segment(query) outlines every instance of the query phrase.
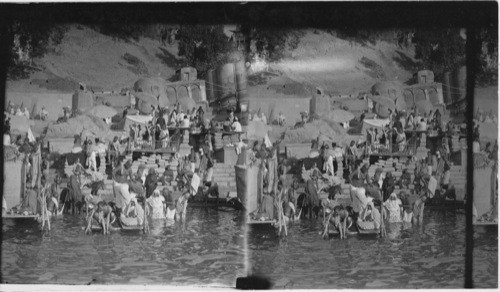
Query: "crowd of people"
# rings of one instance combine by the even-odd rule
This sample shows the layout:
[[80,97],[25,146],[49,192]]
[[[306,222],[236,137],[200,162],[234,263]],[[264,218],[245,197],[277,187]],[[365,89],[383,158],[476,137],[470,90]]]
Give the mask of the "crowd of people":
[[[142,145],[150,145],[155,149],[165,148],[169,147],[173,135],[177,135],[182,140],[184,132],[190,128],[198,128],[205,129],[207,126],[204,115],[204,111],[201,106],[197,109],[187,110],[185,114],[178,103],[170,113],[168,108],[152,107],[151,120],[146,125],[142,125],[134,123],[129,126],[129,136],[130,140],[129,146],[131,150],[142,147]],[[129,109],[125,109],[123,116],[125,118]],[[175,130],[174,134],[170,135],[169,129]]]
[[478,106],[474,116],[474,120],[477,122],[486,123],[490,123],[497,124],[498,122],[498,120],[496,114],[493,113],[493,109],[492,109],[488,112],[487,113],[480,110]]
[[[366,130],[366,138],[369,152],[380,153],[392,150],[392,152],[408,152],[407,150],[420,146],[420,139],[423,132],[432,136],[442,136],[446,139],[443,143],[451,144],[451,136],[459,133],[463,133],[465,129],[465,124],[460,125],[456,125],[451,121],[446,123],[442,120],[442,116],[439,109],[420,115],[418,109],[414,108],[408,113],[404,111],[390,110],[389,123],[382,128],[377,128],[371,127]],[[447,148],[451,148],[450,144]]]

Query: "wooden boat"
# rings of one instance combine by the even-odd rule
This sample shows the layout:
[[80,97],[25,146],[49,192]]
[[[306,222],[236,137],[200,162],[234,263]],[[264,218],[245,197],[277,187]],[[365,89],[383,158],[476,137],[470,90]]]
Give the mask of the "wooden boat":
[[[380,233],[380,229],[369,228],[365,228],[369,226],[361,226],[365,224],[361,224],[355,223],[352,227],[347,230],[346,235],[369,236],[376,236]],[[330,227],[328,233],[330,237],[335,237],[340,235],[340,231],[336,228]],[[367,223],[373,223],[371,222],[364,222]]]
[[2,214],[2,219],[23,220],[37,220],[39,216],[40,215],[32,215],[14,214]]
[[[100,225],[95,224],[97,223],[93,223],[91,227],[92,231],[95,232],[102,232],[102,226]],[[110,231],[120,231],[122,228],[111,225],[110,227]]]
[[256,220],[251,218],[247,218],[247,222],[246,220],[247,225],[256,226],[260,226],[269,225],[273,226],[278,222],[275,220]]
[[131,225],[126,222],[126,219],[131,219],[133,218],[128,218],[121,216],[123,217],[118,218],[118,220],[117,220],[120,226],[121,230],[132,231],[136,231],[145,229],[143,224],[139,225]]

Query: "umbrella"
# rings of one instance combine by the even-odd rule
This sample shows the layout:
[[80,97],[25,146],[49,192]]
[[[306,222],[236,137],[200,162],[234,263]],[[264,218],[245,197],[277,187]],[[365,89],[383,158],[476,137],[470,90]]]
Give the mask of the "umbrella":
[[434,108],[432,104],[429,101],[425,100],[418,100],[420,101],[416,102],[416,108],[417,108],[419,112],[428,113]]
[[372,101],[383,106],[391,109],[395,109],[396,107],[394,101],[387,96],[385,95],[374,95],[376,96],[371,96]]
[[191,110],[194,107],[196,107],[196,103],[192,98],[188,97],[182,97],[184,98],[179,98],[178,101],[182,108],[183,109],[187,111],[187,110]]
[[401,111],[406,110],[407,106],[405,101],[403,97],[398,97],[400,98],[397,98],[395,102],[395,106],[398,111]]
[[159,104],[158,99],[152,95],[148,93],[140,92],[134,92],[133,95],[137,98],[142,101],[150,104],[154,106],[158,106]]
[[117,113],[117,112],[114,108],[107,106],[103,105],[99,105],[97,106],[96,106],[87,111],[87,114],[95,116],[99,118],[107,118],[115,116]]
[[334,122],[336,122],[340,123],[349,121],[353,119],[354,117],[354,115],[348,111],[337,109],[334,110],[329,112],[324,118]]
[[379,117],[383,118],[387,118],[390,115],[389,108],[383,105],[379,104],[378,103],[375,107],[375,111]]

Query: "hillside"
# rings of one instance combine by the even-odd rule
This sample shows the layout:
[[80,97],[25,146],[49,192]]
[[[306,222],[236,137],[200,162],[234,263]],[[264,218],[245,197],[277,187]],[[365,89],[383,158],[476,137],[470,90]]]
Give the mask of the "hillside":
[[279,74],[268,74],[266,83],[254,86],[251,90],[254,96],[263,97],[269,94],[282,93],[288,95],[303,96],[306,92],[313,93],[316,87],[322,88],[326,94],[335,95],[356,95],[361,91],[367,91],[375,83],[382,80],[398,80],[405,83],[413,75],[415,68],[414,52],[410,50],[402,50],[397,48],[395,44],[380,42],[374,45],[362,45],[344,40],[324,31],[307,31],[301,39],[297,48],[289,53],[290,56],[275,64],[269,64],[269,69]]
[[[324,31],[305,31],[297,48],[287,53],[288,57],[277,63],[269,64],[268,69],[274,74],[259,74],[250,78],[255,81],[250,83],[249,92],[251,97],[282,96],[292,96],[299,97],[310,96],[317,86],[323,88],[327,94],[356,94],[360,91],[367,90],[377,81],[398,79],[404,82],[413,75],[411,52],[399,52],[395,45],[382,42],[372,45],[362,45],[344,40]],[[115,91],[131,87],[136,80],[145,76],[159,76],[169,79],[180,66],[176,44],[163,46],[158,40],[144,38],[138,41],[129,41],[117,40],[80,25],[74,25],[69,27],[61,43],[42,58],[34,60],[36,66],[42,70],[32,74],[28,80],[8,81],[7,88],[16,91],[31,90],[46,90],[73,91],[80,81],[96,90]]]
[[12,89],[35,88],[39,85],[44,88],[66,91],[72,91],[72,87],[75,83],[82,82],[95,89],[108,91],[131,87],[135,81],[144,76],[160,76],[168,79],[175,73],[175,69],[179,66],[176,56],[177,46],[162,46],[158,40],[143,38],[137,42],[131,41],[116,40],[111,37],[104,35],[84,26],[76,25],[70,27],[60,44],[43,57],[33,61],[41,70],[33,74],[29,80],[8,81],[8,88]]

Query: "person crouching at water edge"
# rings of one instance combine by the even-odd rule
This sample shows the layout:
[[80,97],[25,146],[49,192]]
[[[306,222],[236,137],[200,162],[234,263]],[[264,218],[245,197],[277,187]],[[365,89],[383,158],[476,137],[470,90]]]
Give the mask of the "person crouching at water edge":
[[135,225],[139,226],[143,225],[144,221],[144,210],[140,204],[138,204],[137,200],[135,197],[130,200],[130,202],[125,209],[123,214],[121,216],[122,223],[132,226]]
[[377,208],[376,209],[373,202],[369,202],[358,220],[360,220],[364,222],[373,222],[374,229],[379,229],[381,225],[381,215]]
[[114,170],[113,175],[114,182],[113,183],[113,193],[116,203],[118,210],[124,210],[127,206],[132,198],[134,197],[129,191],[128,179],[132,177],[131,165],[133,165],[129,159],[124,165],[122,160],[116,169]]
[[97,203],[95,211],[92,216],[88,224],[86,232],[87,233],[91,231],[91,228],[92,220],[95,220],[98,224],[102,226],[103,234],[110,234],[110,227],[116,220],[116,216],[113,211],[113,209],[111,205],[103,201],[101,201]]

